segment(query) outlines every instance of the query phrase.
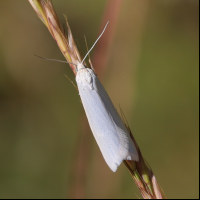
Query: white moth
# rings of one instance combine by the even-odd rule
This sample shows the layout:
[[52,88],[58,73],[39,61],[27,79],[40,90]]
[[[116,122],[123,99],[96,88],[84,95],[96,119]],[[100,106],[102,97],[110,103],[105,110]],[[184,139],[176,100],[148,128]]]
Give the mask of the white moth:
[[[112,171],[115,172],[123,160],[131,160],[138,161],[139,159],[137,151],[135,146],[131,138],[127,129],[114,106],[106,91],[96,75],[92,69],[86,68],[83,64],[84,58],[82,62],[77,64],[77,71],[76,80],[81,100],[93,134],[97,143],[106,162]],[[102,33],[97,40],[100,38],[104,31],[106,27],[105,27]],[[97,41],[93,44],[95,45]],[[86,56],[87,56],[89,51]]]

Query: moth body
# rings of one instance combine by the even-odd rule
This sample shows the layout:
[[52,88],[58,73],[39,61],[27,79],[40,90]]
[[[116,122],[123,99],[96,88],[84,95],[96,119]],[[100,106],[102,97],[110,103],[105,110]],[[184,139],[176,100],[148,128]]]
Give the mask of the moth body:
[[137,151],[135,145],[130,137],[129,133],[122,120],[109,97],[106,91],[96,75],[91,69],[85,68],[83,64],[79,63],[77,66],[77,70],[76,80],[78,87],[80,97],[93,134],[98,145],[106,162],[112,171],[115,172],[123,160],[132,160],[137,161],[139,160]]

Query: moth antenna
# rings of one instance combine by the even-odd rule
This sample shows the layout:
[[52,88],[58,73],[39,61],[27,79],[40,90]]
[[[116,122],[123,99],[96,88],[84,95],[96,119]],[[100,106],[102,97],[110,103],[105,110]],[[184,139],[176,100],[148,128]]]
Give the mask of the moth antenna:
[[45,60],[47,60],[59,62],[71,64],[76,66],[78,65],[67,61],[63,61],[54,59],[50,59],[39,56],[34,54],[35,56]]
[[[92,64],[90,57],[90,54],[88,54],[89,59],[89,63],[93,71],[95,72],[95,71]],[[85,34],[84,36],[87,50],[88,53],[88,47],[87,42]]]
[[109,22],[110,21],[108,21],[105,26],[102,32],[93,45],[87,53],[81,63],[82,65],[85,59],[93,48],[96,44],[103,34]]

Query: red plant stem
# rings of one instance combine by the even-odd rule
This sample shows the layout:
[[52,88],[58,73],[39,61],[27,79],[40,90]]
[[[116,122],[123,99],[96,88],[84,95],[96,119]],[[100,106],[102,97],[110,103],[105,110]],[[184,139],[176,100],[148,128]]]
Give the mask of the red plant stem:
[[[74,149],[78,149],[78,152],[75,157],[74,164],[72,164],[72,175],[75,179],[72,184],[70,189],[70,193],[67,198],[77,198],[81,199],[86,198],[86,188],[85,179],[88,173],[87,173],[89,162],[89,157],[91,150],[91,132],[86,118],[85,113],[83,113],[80,121],[80,125],[82,132],[82,137],[80,142],[77,142],[77,147]],[[110,20],[109,26],[105,32],[104,35],[99,42],[98,42],[93,55],[92,63],[95,68],[95,71],[98,75],[98,77],[102,76],[105,72],[110,51],[109,49],[112,45],[112,39],[115,32],[115,28],[117,24],[117,21],[119,14],[122,2],[122,0],[109,0],[106,6],[99,31],[99,34],[104,27],[107,21]]]

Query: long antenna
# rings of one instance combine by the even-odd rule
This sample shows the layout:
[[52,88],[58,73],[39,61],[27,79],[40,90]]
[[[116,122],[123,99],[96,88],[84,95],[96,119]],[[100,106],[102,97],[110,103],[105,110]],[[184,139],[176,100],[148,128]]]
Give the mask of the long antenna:
[[93,48],[96,44],[103,34],[109,22],[110,21],[108,21],[105,26],[102,32],[93,45],[87,53],[83,59],[81,63],[82,65],[85,59]]
[[36,56],[42,59],[47,60],[54,61],[58,62],[67,63],[77,66],[78,65],[67,61],[63,61],[54,59],[50,59],[42,57],[39,56],[34,54]]

